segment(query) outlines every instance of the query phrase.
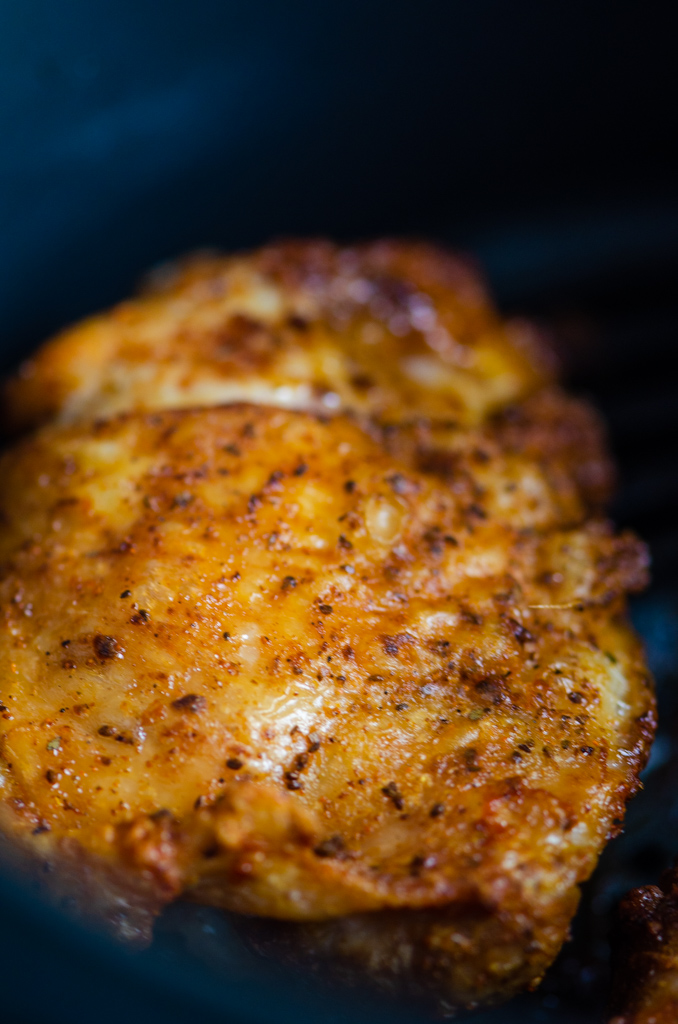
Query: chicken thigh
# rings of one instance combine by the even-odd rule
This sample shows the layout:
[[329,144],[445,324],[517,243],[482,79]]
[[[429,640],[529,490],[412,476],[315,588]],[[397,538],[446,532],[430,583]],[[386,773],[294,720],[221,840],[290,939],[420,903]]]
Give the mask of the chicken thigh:
[[206,406],[243,401],[329,413],[350,409],[391,421],[427,416],[472,426],[551,381],[552,357],[538,331],[523,321],[502,322],[493,308],[478,275],[467,262],[430,245],[383,241],[344,249],[325,242],[295,242],[273,245],[246,256],[197,256],[155,271],[141,295],[63,332],[23,365],[6,389],[4,405],[7,426],[14,431],[54,418],[65,423],[127,411]]
[[533,458],[529,431],[498,422],[471,429],[381,425],[259,405],[239,404],[216,409],[129,413],[104,421],[46,426],[4,455],[0,467],[0,791],[3,840],[84,909],[97,910],[129,936],[148,927],[149,916],[180,894],[243,913],[306,923],[298,941],[349,958],[371,952],[375,972],[409,988],[435,988],[450,1005],[498,999],[538,980],[566,937],[579,892],[607,839],[618,830],[653,735],[653,695],[641,651],[625,617],[625,594],[646,581],[646,555],[641,543],[588,516],[585,494],[563,461]]

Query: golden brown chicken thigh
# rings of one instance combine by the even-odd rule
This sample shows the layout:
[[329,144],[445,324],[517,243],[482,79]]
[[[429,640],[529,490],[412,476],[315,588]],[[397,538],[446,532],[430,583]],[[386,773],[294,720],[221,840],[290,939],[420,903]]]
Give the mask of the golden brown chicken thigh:
[[410,420],[422,415],[472,425],[548,383],[552,369],[548,350],[533,327],[523,322],[503,322],[495,312],[476,272],[464,261],[430,245],[386,241],[344,248],[325,242],[293,242],[270,246],[248,256],[194,257],[156,272],[144,294],[63,332],[24,364],[5,392],[6,423],[13,431],[56,417],[61,423],[129,411],[218,405],[233,401],[250,401],[283,407],[333,413],[345,408],[391,420]]
[[374,974],[438,991],[450,1005],[500,998],[538,980],[566,937],[581,881],[589,875],[606,840],[617,831],[646,756],[653,727],[653,697],[639,645],[625,619],[625,592],[643,586],[646,570],[643,545],[587,517],[587,491],[568,468],[568,445],[558,441],[549,457],[520,417],[460,431],[423,424],[389,427],[241,403],[220,409],[126,414],[106,422],[47,427],[19,444],[0,461],[0,685],[1,819],[6,841],[51,869],[70,897],[75,876],[83,905],[93,905],[129,934],[144,926],[143,916],[180,894],[249,914],[306,922],[312,945],[336,955],[372,956]]

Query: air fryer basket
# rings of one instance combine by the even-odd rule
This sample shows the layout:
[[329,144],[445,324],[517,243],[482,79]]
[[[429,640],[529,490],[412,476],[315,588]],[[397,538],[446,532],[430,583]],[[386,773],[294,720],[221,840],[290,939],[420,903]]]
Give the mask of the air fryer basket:
[[[144,268],[189,248],[213,244],[230,250],[283,234],[326,235],[344,239],[382,234],[424,235],[476,253],[504,309],[543,320],[556,338],[572,389],[593,399],[607,419],[621,480],[612,516],[651,543],[654,584],[632,606],[659,688],[660,730],[641,793],[631,804],[624,835],[610,845],[585,891],[572,936],[538,991],[473,1017],[476,1024],[601,1024],[610,984],[610,944],[619,899],[631,886],[653,882],[678,853],[678,454],[678,377],[671,358],[678,344],[678,160],[670,142],[675,120],[675,64],[668,2],[640,15],[623,4],[613,16],[604,0],[574,0],[569,5],[449,0],[344,2],[192,0],[118,0],[114,7],[77,0],[9,0],[0,9],[0,358],[7,369],[61,325],[125,295]],[[158,923],[154,945],[143,953],[126,951],[38,901],[0,871],[1,1024],[211,1024],[296,1024],[300,1021],[411,1024],[429,1019],[429,1011],[365,992],[342,991],[260,957],[248,948],[226,913],[185,903],[170,906]]]

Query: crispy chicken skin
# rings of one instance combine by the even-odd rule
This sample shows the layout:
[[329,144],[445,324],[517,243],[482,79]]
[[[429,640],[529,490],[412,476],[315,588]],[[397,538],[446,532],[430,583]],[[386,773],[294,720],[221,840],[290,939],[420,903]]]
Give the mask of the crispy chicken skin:
[[550,354],[533,327],[522,322],[503,322],[495,312],[474,268],[459,258],[427,244],[380,242],[342,249],[327,242],[292,242],[269,246],[249,256],[194,257],[155,272],[144,294],[71,328],[40,349],[6,388],[3,405],[7,428],[14,432],[55,417],[62,422],[129,411],[207,406],[242,400],[290,408],[333,412],[343,407],[397,421],[425,415],[471,425],[480,424],[489,414],[519,400],[551,380]]
[[609,1024],[674,1024],[678,1019],[678,868],[675,867],[662,878],[660,886],[650,885],[633,890],[624,900],[620,908],[620,925],[617,955],[618,962],[614,988],[616,1013]]
[[[625,617],[625,594],[646,582],[646,553],[638,540],[588,516],[595,470],[583,481],[573,471],[572,433],[545,428],[540,440],[529,407],[462,430],[423,423],[383,426],[260,405],[237,404],[225,408],[131,413],[105,421],[51,425],[19,443],[0,460],[0,819],[7,843],[59,879],[79,878],[79,896],[131,935],[165,902],[181,894],[240,912],[302,922],[297,942],[333,956],[362,959],[377,977],[407,987],[436,988],[449,1005],[498,999],[538,980],[566,937],[582,880],[589,876],[607,839],[618,831],[654,731],[653,695],[641,651]],[[191,267],[174,289],[192,291]],[[605,464],[591,440],[591,465]]]

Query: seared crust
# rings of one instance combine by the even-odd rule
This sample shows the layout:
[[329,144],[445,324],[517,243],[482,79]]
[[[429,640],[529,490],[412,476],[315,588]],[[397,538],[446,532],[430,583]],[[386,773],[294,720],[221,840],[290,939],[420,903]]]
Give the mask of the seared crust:
[[574,481],[585,502],[593,509],[601,510],[610,499],[615,481],[614,467],[607,451],[605,428],[601,417],[591,405],[556,388],[543,388],[521,403],[509,406],[496,415],[496,427],[502,443],[507,449],[538,460],[546,472],[562,474],[567,479]]
[[8,430],[18,431],[53,418],[66,422],[136,410],[212,406],[236,400],[333,413],[346,408],[393,421],[424,415],[470,425],[480,424],[491,413],[519,400],[551,380],[551,356],[535,329],[524,322],[503,322],[495,312],[476,271],[467,262],[431,245],[382,241],[360,246],[340,247],[320,242],[285,242],[242,256],[197,256],[156,271],[142,295],[67,330],[39,350],[6,386],[3,405]]
[[301,921],[315,953],[362,958],[369,947],[374,974],[396,984],[438,988],[450,1005],[496,999],[537,981],[565,938],[581,881],[589,875],[607,838],[618,830],[649,748],[654,723],[652,690],[638,643],[625,620],[625,593],[645,584],[648,557],[639,541],[587,516],[581,490],[556,463],[533,458],[502,425],[461,431],[424,425],[364,429],[345,416],[327,417],[242,404],[221,409],[126,415],[108,422],[45,428],[0,461],[0,603],[0,741],[4,829],[16,841],[57,866],[75,846],[160,904],[182,893],[235,911]]
[[650,885],[635,889],[627,895],[620,907],[620,928],[617,950],[617,970],[615,975],[613,1017],[609,1024],[673,1024],[678,1018],[678,869],[674,867],[662,878],[660,886]]

